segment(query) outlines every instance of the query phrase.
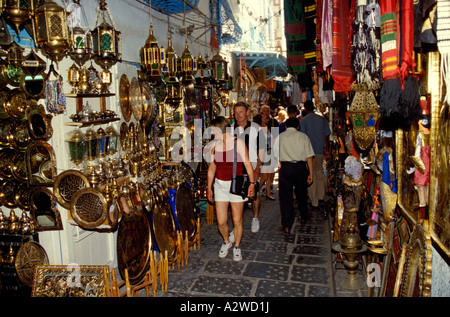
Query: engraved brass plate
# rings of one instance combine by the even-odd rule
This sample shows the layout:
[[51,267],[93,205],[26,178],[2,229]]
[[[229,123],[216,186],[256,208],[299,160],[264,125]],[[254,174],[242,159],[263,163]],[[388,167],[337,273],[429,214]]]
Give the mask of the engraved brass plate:
[[122,277],[125,278],[125,269],[128,269],[129,282],[134,285],[139,283],[144,277],[150,266],[150,255],[152,247],[151,230],[150,223],[146,215],[140,210],[135,209],[129,214],[123,216],[119,224],[117,238],[117,258],[119,271]]
[[119,90],[119,100],[123,117],[126,122],[128,122],[131,118],[132,111],[131,110],[130,97],[129,95],[130,83],[127,76],[123,73],[120,79]]
[[156,98],[154,94],[149,85],[145,82],[141,82],[142,101],[143,103],[144,114],[142,119],[146,122],[146,125],[151,126],[155,120],[158,112],[158,107]]
[[45,265],[49,264],[48,256],[42,246],[38,243],[34,241],[30,241],[23,244],[19,249],[16,255],[15,262],[15,266],[19,279],[26,285],[30,287],[32,286],[35,267],[38,265]]
[[130,91],[130,102],[133,115],[136,120],[139,121],[142,119],[143,113],[142,98],[141,89],[139,81],[136,77],[133,77],[131,81],[130,88],[129,93]]
[[82,172],[75,170],[66,170],[57,176],[53,187],[54,193],[59,204],[66,209],[70,209],[71,202],[76,192],[78,192],[80,189],[90,187],[89,182],[87,178]]
[[70,209],[71,215],[75,222],[81,227],[85,229],[94,229],[99,226],[103,224],[107,218],[108,214],[108,205],[106,200],[103,194],[98,190],[94,188],[83,188],[76,192],[71,203]]

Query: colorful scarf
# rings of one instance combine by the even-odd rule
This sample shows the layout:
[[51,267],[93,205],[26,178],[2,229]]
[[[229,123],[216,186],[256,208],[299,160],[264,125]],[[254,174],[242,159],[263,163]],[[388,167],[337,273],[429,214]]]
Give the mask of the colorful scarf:
[[303,43],[306,38],[305,18],[303,5],[303,1],[293,0],[284,0],[285,14],[285,32],[287,47],[287,66],[290,73],[297,74],[306,72],[306,67],[305,54],[303,48]]
[[351,68],[351,60],[349,51],[348,38],[349,34],[351,31],[348,21],[349,13],[349,0],[333,0],[333,38],[332,73],[334,84],[334,90],[337,92],[347,92],[351,90],[351,85],[354,80]]

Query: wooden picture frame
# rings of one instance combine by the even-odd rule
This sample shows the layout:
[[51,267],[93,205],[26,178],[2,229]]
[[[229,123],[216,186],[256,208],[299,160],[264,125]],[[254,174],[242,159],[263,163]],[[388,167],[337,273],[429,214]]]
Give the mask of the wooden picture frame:
[[109,266],[93,265],[39,265],[35,267],[32,291],[32,297],[106,297],[108,292],[109,279]]

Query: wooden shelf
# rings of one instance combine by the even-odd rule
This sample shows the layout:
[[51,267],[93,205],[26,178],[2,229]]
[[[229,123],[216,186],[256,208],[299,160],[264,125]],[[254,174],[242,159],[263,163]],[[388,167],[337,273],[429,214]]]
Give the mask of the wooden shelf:
[[119,118],[111,118],[107,119],[102,119],[90,121],[74,122],[64,122],[64,125],[67,126],[72,126],[85,127],[93,125],[98,125],[105,124],[111,122],[119,121],[121,119]]
[[100,112],[104,112],[106,109],[106,97],[110,97],[116,95],[112,93],[107,94],[91,93],[79,93],[77,94],[67,94],[66,97],[71,98],[76,98],[76,109],[77,113],[83,111],[83,98],[100,98]]

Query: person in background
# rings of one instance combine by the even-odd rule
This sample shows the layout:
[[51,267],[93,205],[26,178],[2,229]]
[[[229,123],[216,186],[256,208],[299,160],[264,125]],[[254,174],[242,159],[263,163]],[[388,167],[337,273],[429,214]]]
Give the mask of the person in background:
[[278,127],[279,125],[278,121],[273,117],[271,115],[271,110],[269,106],[267,105],[262,105],[260,108],[260,113],[268,119],[267,127],[268,127],[270,132],[273,127]]
[[[231,210],[234,227],[235,246],[233,249],[233,261],[242,261],[240,246],[243,233],[243,213],[245,200],[240,196],[230,193],[230,189],[233,172],[233,162],[235,146],[234,144],[235,137],[230,129],[230,124],[226,118],[220,116],[211,121],[211,126],[217,128],[213,133],[215,141],[211,149],[210,163],[208,168],[207,177],[207,196],[209,201],[215,203],[215,208],[217,216],[218,228],[221,235],[224,240],[221,246],[219,253],[219,258],[225,258],[232,247],[232,243],[229,239],[228,230],[228,207],[231,206]],[[243,175],[243,165],[246,169],[250,180],[250,185],[248,189],[248,197],[255,196],[255,182],[252,165],[250,163],[248,151],[243,140],[237,138],[236,146],[237,166],[236,175]]]
[[[265,184],[266,190],[266,198],[272,200],[276,200],[271,194],[272,185],[275,171],[277,166],[276,162],[273,158],[272,148],[273,148],[274,139],[267,126],[268,119],[266,116],[262,116],[262,114],[258,114],[253,118],[253,122],[259,124],[262,132],[261,137],[263,136],[265,137],[260,139],[260,148],[265,149],[263,157],[259,157],[262,163],[260,167],[260,182],[259,187],[260,191],[259,193],[261,197],[261,189]],[[262,146],[262,142],[266,142],[266,145]]]
[[[268,133],[265,135],[273,138],[277,137],[279,133],[278,129],[279,125],[278,121],[274,118],[270,116],[270,107],[267,105],[261,105],[260,112],[263,117],[263,121],[267,119],[267,123]],[[271,184],[273,183],[275,176],[275,171],[273,167],[265,168],[268,178],[266,182],[266,198],[272,200],[276,200],[272,195],[271,191]],[[268,156],[264,163],[269,165],[272,161]],[[271,145],[271,142],[267,142],[268,146]],[[270,188],[267,188],[267,184],[269,184]]]
[[315,112],[315,106],[311,100],[307,100],[304,104],[306,115],[300,120],[300,131],[306,134],[310,140],[315,153],[313,161],[314,163],[314,182],[308,188],[308,193],[312,206],[315,208],[319,207],[319,201],[323,201],[325,197],[327,180],[323,168],[324,164],[324,160],[326,160],[330,154],[330,147],[329,136],[331,133],[327,120],[321,116],[317,115]]
[[[250,111],[247,103],[243,102],[239,102],[234,105],[233,110],[235,122],[232,127],[235,135],[244,140],[249,152],[250,160],[254,173],[254,178],[256,183],[256,187],[259,188],[260,168],[261,164],[260,157],[263,157],[263,149],[259,148],[258,140],[260,136],[260,129],[259,125],[249,120]],[[259,231],[259,215],[261,202],[258,194],[251,201],[253,216],[251,227],[251,232],[255,233]],[[230,235],[231,242],[234,240],[234,230]],[[244,173],[246,173],[246,168],[244,165]]]
[[[287,114],[288,118],[297,118],[299,111],[296,105],[290,105],[287,109]],[[286,129],[285,122],[281,122],[279,126],[279,133],[281,133],[285,131]]]
[[314,174],[313,167],[313,161],[314,151],[307,135],[299,131],[298,132],[299,122],[297,118],[290,118],[286,120],[286,131],[280,134],[275,141],[274,148],[275,157],[279,160],[280,164],[279,177],[279,195],[282,229],[285,233],[289,233],[294,222],[295,217],[293,193],[295,188],[295,194],[297,198],[298,208],[301,215],[301,222],[306,223],[308,216],[308,206],[307,202],[308,196],[307,188],[313,181]]
[[284,110],[282,110],[278,112],[278,114],[276,118],[279,124],[283,123],[287,118],[288,116],[286,111]]

